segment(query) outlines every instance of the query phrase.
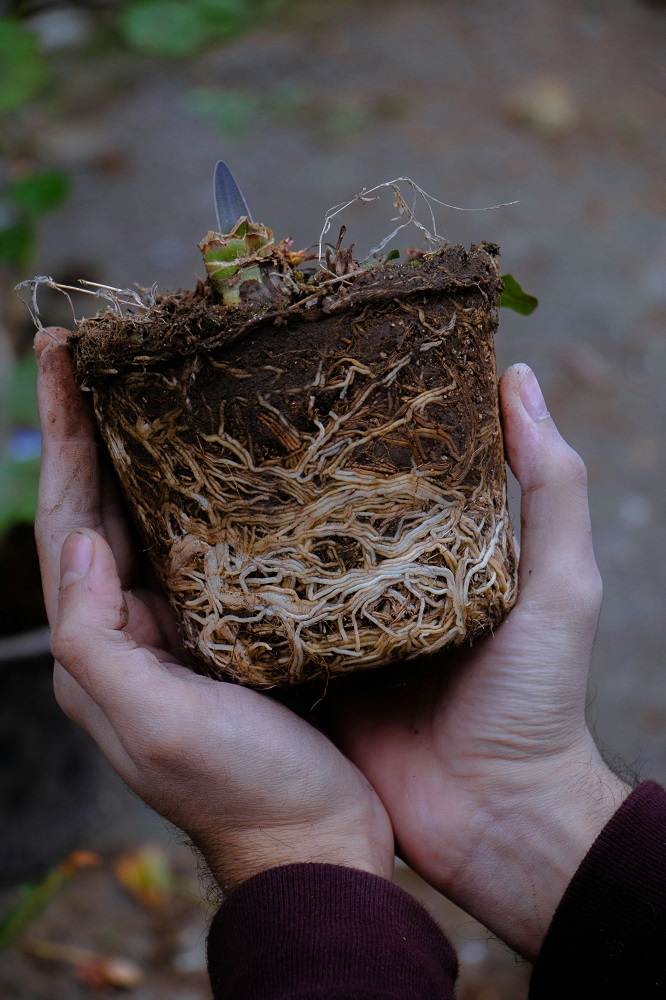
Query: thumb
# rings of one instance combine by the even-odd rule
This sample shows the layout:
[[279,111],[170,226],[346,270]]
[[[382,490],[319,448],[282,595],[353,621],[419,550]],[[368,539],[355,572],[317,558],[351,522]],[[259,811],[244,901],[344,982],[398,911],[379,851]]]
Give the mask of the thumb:
[[581,458],[563,439],[548,411],[536,377],[528,366],[520,364],[509,369],[500,380],[500,398],[507,460],[521,488],[521,540],[520,575],[522,596],[539,586],[548,585],[545,592],[558,605],[575,597],[598,614],[601,597],[601,584],[594,557],[588,501],[586,468]]
[[141,673],[151,673],[147,651],[141,650],[127,629],[128,611],[112,552],[106,541],[92,529],[80,529],[68,535],[62,547],[60,563],[60,585],[56,623],[52,638],[52,650],[56,659],[68,673],[103,708],[113,708],[131,696],[134,700],[142,687]]
[[89,627],[97,629],[108,629],[112,631],[122,631],[127,623],[127,605],[121,586],[113,556],[108,545],[101,535],[90,529],[80,529],[69,534],[62,547],[60,561],[60,583],[58,617],[75,614],[79,618],[84,605],[89,616]]

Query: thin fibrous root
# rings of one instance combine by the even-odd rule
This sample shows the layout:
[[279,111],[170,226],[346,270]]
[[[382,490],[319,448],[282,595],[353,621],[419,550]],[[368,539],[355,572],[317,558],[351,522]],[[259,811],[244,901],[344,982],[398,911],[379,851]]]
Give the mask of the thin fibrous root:
[[124,309],[137,309],[147,317],[157,300],[156,284],[149,289],[138,288],[134,289],[119,289],[108,285],[81,279],[77,287],[57,282],[49,276],[41,275],[22,281],[14,287],[18,294],[23,288],[30,288],[30,302],[28,303],[20,296],[28,309],[37,330],[44,330],[38,303],[38,290],[43,286],[62,293],[68,301],[71,309],[73,322],[77,322],[76,311],[69,292],[73,292],[94,297],[109,303],[116,313],[122,316]]
[[[388,188],[393,192],[394,207],[399,214],[391,220],[400,224],[367,254],[365,261],[380,253],[401,230],[413,224],[433,251],[446,244],[446,238],[437,232],[437,224],[433,205],[437,204],[450,210],[471,212],[490,211],[518,204],[514,201],[481,208],[466,208],[446,203],[427,193],[409,177],[401,176],[389,181],[385,181],[370,188],[364,188],[351,198],[328,209],[318,243],[318,257],[322,264],[324,253],[324,239],[331,228],[332,220],[354,204],[371,202],[379,199],[378,191]],[[420,222],[416,213],[419,198],[424,202],[430,217],[430,229]],[[413,192],[412,204],[410,206],[401,192],[400,184],[406,184]]]
[[[290,460],[256,462],[245,444],[227,432],[222,411],[217,433],[201,434],[197,444],[179,439],[178,428],[185,415],[174,411],[148,423],[135,400],[148,391],[145,373],[126,377],[122,388],[123,402],[114,431],[106,430],[106,443],[129,495],[144,496],[147,463],[138,461],[137,444],[150,461],[151,475],[161,482],[173,498],[159,512],[169,556],[164,579],[172,601],[178,609],[186,644],[211,673],[263,688],[375,666],[398,658],[407,659],[466,641],[503,617],[516,595],[511,529],[504,484],[483,482],[471,493],[460,485],[478,450],[493,446],[493,424],[478,427],[473,451],[458,454],[451,440],[448,484],[440,471],[417,468],[387,476],[361,467],[356,459],[373,440],[386,440],[410,425],[427,437],[432,431],[421,415],[462,391],[451,378],[430,389],[415,387],[397,410],[386,412],[386,399],[412,355],[388,364],[381,378],[353,356],[341,358],[328,372],[337,380],[326,384],[349,404],[342,416],[331,411],[325,421],[315,416],[316,433],[301,434],[279,410],[258,394],[257,403],[291,454]],[[151,534],[156,511],[139,504],[136,510],[145,535]],[[346,429],[363,425],[370,409],[377,418],[362,431]],[[165,375],[155,372],[155,395]],[[320,369],[314,383],[324,380]]]

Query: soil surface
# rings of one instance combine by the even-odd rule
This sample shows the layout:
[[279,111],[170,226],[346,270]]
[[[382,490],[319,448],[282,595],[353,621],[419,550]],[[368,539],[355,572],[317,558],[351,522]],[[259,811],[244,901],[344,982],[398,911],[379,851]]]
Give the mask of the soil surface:
[[[666,550],[666,199],[663,182],[666,153],[665,7],[628,0],[524,0],[382,2],[294,5],[294,23],[233,44],[192,63],[146,63],[141,73],[78,60],[69,68],[72,112],[54,122],[39,121],[39,143],[49,156],[75,173],[73,200],[48,222],[35,273],[90,276],[110,284],[192,288],[203,271],[196,243],[214,223],[210,177],[216,159],[227,160],[256,216],[300,247],[317,241],[327,208],[376,183],[407,174],[441,200],[474,208],[518,199],[518,205],[491,212],[438,211],[442,228],[455,243],[500,243],[503,264],[541,304],[531,319],[503,312],[497,340],[500,368],[524,360],[537,370],[557,424],[588,465],[595,548],[606,589],[590,689],[590,715],[600,741],[645,776],[666,782],[666,692],[662,552]],[[209,996],[203,971],[176,975],[169,957],[156,968],[152,919],[117,888],[110,874],[82,872],[33,929],[36,935],[133,953],[147,973],[131,997],[195,1000]],[[452,935],[461,956],[460,1000],[525,1000],[529,972],[472,921],[431,892],[423,896]],[[157,840],[175,851],[163,826],[106,772],[98,787],[96,844],[106,859],[142,842]],[[69,1000],[92,996],[67,967],[26,956],[18,946],[2,958],[0,993],[23,1000]],[[344,222],[367,233],[358,250],[367,254],[395,224],[390,198],[354,207]],[[248,110],[232,135],[228,106],[209,120],[191,114],[191,94],[214,85]],[[197,940],[206,920],[198,915],[182,924]],[[51,301],[50,319],[68,324],[67,309]],[[402,233],[402,250],[419,237]]]

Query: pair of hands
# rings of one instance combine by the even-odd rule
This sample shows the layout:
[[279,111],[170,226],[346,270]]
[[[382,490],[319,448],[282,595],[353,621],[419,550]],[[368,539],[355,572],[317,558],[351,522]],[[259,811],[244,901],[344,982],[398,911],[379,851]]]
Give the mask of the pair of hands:
[[502,378],[500,392],[507,456],[522,490],[522,541],[519,601],[504,625],[469,652],[436,656],[415,664],[410,682],[336,698],[324,732],[266,695],[196,675],[178,662],[178,639],[170,608],[155,588],[142,588],[133,536],[113,476],[99,460],[91,409],[73,380],[66,330],[52,329],[36,336],[44,456],[36,528],[47,610],[53,631],[56,695],[64,711],[91,734],[124,781],[157,811],[186,832],[202,851],[217,881],[226,891],[270,866],[299,862],[324,862],[355,867],[390,878],[395,846],[415,870],[528,958],[535,958],[557,904],[589,846],[629,791],[602,763],[584,721],[586,681],[601,599],[601,585],[592,550],[584,464],[562,439],[547,412],[535,377],[526,366],[515,365]]

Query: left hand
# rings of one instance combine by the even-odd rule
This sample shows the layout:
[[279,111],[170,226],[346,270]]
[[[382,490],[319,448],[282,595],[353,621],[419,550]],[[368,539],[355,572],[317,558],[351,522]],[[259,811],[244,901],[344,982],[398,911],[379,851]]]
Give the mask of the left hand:
[[347,694],[339,698],[334,726],[343,749],[366,773],[387,808],[402,855],[416,871],[526,957],[534,960],[562,895],[591,844],[631,790],[604,765],[585,722],[586,683],[601,601],[601,582],[593,554],[585,465],[560,435],[547,410],[535,376],[527,366],[517,364],[504,375],[499,388],[508,461],[521,487],[520,596],[506,623],[469,650],[433,656],[403,669],[399,680],[363,695]]
[[218,883],[227,890],[265,869],[293,862],[324,862],[359,868],[384,877],[391,877],[394,853],[393,836],[386,812],[365,777],[320,732],[270,697],[246,688],[198,676],[180,663],[175,622],[162,595],[136,586],[141,578],[134,538],[111,475],[105,482],[98,455],[93,418],[87,401],[74,382],[66,331],[54,329],[38,333],[36,344],[39,366],[38,392],[43,435],[43,454],[36,530],[47,610],[52,628],[56,694],[61,707],[92,736],[129,787],[166,818],[184,830],[200,848]]

